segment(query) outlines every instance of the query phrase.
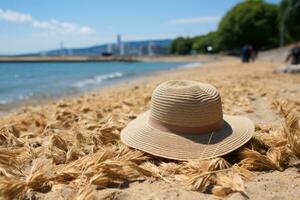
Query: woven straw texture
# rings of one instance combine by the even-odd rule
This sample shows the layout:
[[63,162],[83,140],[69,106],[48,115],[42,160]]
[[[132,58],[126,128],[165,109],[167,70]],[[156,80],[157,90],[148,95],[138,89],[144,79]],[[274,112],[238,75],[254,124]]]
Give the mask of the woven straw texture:
[[196,127],[204,125],[212,124],[218,121],[222,120],[222,114],[221,99],[217,89],[210,85],[196,82],[192,81],[169,81],[163,83],[157,87],[154,91],[152,95],[151,104],[151,117],[159,121],[170,124],[185,126]]
[[[178,160],[200,159],[206,159],[224,155],[240,147],[252,138],[254,131],[254,126],[251,120],[244,117],[223,115],[220,96],[216,88],[210,85],[191,81],[168,81],[158,86],[153,92],[151,106],[152,109],[142,114],[128,124],[126,128],[121,131],[121,140],[129,146],[146,152],[161,157]],[[162,123],[184,127],[199,127],[213,124],[221,120],[225,123],[221,128],[214,132],[210,131],[198,134],[192,133],[179,133],[160,130],[149,123],[150,117]]]

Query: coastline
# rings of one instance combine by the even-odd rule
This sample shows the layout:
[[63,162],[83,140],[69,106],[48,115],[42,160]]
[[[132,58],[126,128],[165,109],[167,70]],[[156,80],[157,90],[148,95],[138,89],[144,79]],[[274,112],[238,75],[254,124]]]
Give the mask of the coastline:
[[[104,88],[75,97],[71,97],[37,106],[24,107],[19,111],[0,117],[0,127],[4,128],[12,125],[18,132],[15,144],[21,146],[16,148],[22,148],[22,141],[29,143],[36,153],[37,158],[45,157],[55,164],[56,170],[67,169],[86,157],[95,155],[97,159],[104,155],[100,149],[111,148],[117,148],[121,145],[118,136],[120,132],[128,122],[135,118],[141,113],[149,109],[151,94],[154,88],[161,82],[172,79],[186,79],[210,83],[218,88],[222,99],[224,114],[248,116],[256,124],[256,135],[270,135],[283,134],[282,117],[280,113],[280,107],[285,108],[289,106],[294,106],[296,110],[300,111],[300,77],[296,75],[282,74],[273,71],[282,63],[259,61],[255,63],[242,64],[239,59],[226,57],[204,64],[200,67],[176,69],[176,70],[156,72],[151,74]],[[215,196],[192,191],[186,186],[175,180],[165,181],[149,178],[143,181],[136,181],[128,182],[126,186],[98,187],[92,184],[86,188],[79,184],[83,179],[68,180],[69,176],[58,184],[53,184],[51,190],[45,193],[35,192],[35,196],[42,199],[55,199],[62,195],[67,199],[72,199],[84,191],[104,199],[112,197],[122,199],[133,200],[139,198],[152,198],[157,199],[170,198],[170,194],[175,195],[177,199],[218,199]],[[300,185],[296,167],[291,166],[283,172],[276,171],[258,172],[253,172],[255,178],[245,181],[246,193],[250,199],[269,199],[289,197],[296,200],[300,194]],[[94,151],[95,146],[90,145],[89,141],[96,141],[98,136],[102,139],[103,143],[97,143],[99,149]],[[65,151],[57,148],[55,142],[59,145],[62,141],[66,146],[68,155],[67,157]],[[237,192],[228,197],[234,199],[244,199],[243,195]],[[28,168],[32,167],[32,161],[27,164]],[[112,143],[108,136],[115,137]],[[73,148],[72,155],[68,152]],[[77,177],[76,173],[72,171],[73,175]],[[175,164],[171,161],[170,167]],[[91,162],[89,159],[83,162]]]
[[[96,88],[89,90],[85,91],[85,90],[57,96],[48,96],[37,98],[33,98],[16,101],[17,102],[5,103],[5,104],[0,102],[0,116],[8,114],[11,112],[15,112],[22,109],[23,107],[38,106],[44,105],[58,101],[66,99],[70,99],[96,92],[101,92],[101,90],[107,90],[107,88],[111,88],[122,87],[123,84],[127,83],[134,82],[139,79],[143,79],[149,77],[153,77],[162,75],[164,73],[169,73],[170,71],[177,70],[183,68],[189,68],[198,67],[198,65],[208,63],[214,62],[217,60],[227,60],[232,58],[230,57],[215,55],[210,56],[204,55],[197,55],[193,56],[177,56],[139,57],[134,57],[129,58],[138,62],[179,62],[188,63],[173,69],[165,70],[160,70],[156,72],[152,72],[125,79],[117,80],[111,85],[100,85]],[[59,60],[55,60],[58,58],[52,57],[50,62],[61,62],[61,60],[65,60],[62,62],[77,62],[76,60],[68,61],[69,57],[58,57]],[[37,58],[33,57],[26,61],[31,62],[48,62],[47,59],[41,61],[38,59],[45,59],[42,57]],[[107,59],[112,59],[108,62],[124,62],[121,60],[116,61],[114,57],[110,58],[101,57],[99,62],[107,62],[106,58]],[[23,57],[18,61],[13,59],[12,62],[28,63],[23,61]],[[129,59],[125,57],[123,60]],[[0,61],[1,63],[1,56]]]

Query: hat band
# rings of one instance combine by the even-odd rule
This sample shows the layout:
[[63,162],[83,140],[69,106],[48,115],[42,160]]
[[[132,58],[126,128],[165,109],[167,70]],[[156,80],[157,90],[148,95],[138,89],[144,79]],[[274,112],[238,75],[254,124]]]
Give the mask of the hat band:
[[211,132],[216,131],[222,128],[224,124],[224,122],[223,120],[215,122],[215,123],[203,126],[197,127],[191,127],[179,126],[162,122],[158,120],[157,120],[150,116],[148,121],[149,123],[152,127],[161,131],[168,132],[176,133],[181,134],[190,134],[188,133],[195,134],[200,134],[207,133]]

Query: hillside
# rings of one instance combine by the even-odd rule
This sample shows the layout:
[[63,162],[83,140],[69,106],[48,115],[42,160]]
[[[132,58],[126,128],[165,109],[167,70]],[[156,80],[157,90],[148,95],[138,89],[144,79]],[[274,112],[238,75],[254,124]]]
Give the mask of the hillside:
[[[26,54],[21,56],[37,56],[41,55],[46,56],[69,55],[75,56],[79,55],[83,55],[87,56],[87,55],[91,56],[96,55],[100,55],[104,52],[107,52],[107,49],[109,44],[100,44],[102,45],[97,45],[89,47],[81,48],[68,48],[56,49],[42,52]],[[140,48],[144,47],[145,48],[151,43],[153,44],[161,47],[167,49],[170,44],[171,44],[172,40],[173,39],[164,39],[162,40],[154,40],[134,41],[127,41],[123,43],[127,49],[129,49],[137,52]]]

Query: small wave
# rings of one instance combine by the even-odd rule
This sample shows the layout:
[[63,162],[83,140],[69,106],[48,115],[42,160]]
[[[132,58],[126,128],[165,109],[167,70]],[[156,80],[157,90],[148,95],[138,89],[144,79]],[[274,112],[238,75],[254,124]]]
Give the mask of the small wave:
[[31,95],[32,97],[32,93],[31,93],[27,95],[18,95],[17,100],[21,100],[20,101],[29,99],[30,97]]
[[98,84],[106,80],[119,78],[124,76],[124,74],[120,72],[116,72],[112,73],[96,76],[92,78],[76,82],[74,85],[77,87],[84,87],[88,85],[93,85]]
[[190,63],[183,65],[182,65],[177,68],[191,68],[198,67],[203,64],[199,62],[193,62],[195,63]]
[[28,99],[30,97],[28,96],[22,95],[18,95],[18,96],[14,98],[4,99],[0,100],[0,105],[7,105],[11,104],[15,102],[20,102]]
[[5,100],[0,100],[0,105],[4,105],[9,103],[11,101]]

